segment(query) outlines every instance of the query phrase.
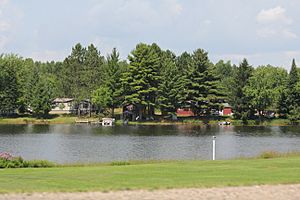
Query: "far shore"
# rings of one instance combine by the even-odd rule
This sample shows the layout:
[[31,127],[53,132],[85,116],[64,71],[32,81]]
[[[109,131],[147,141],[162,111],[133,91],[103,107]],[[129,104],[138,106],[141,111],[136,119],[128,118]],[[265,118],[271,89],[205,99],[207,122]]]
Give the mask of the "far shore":
[[[235,120],[231,118],[220,117],[218,120],[217,118],[211,119],[198,119],[190,117],[179,117],[177,121],[165,120],[143,121],[142,122],[134,121],[135,122],[129,121],[128,124],[131,125],[179,125],[186,124],[203,126],[212,125],[218,125],[222,122],[230,122],[230,125],[237,126],[285,126],[296,125],[300,123],[295,124],[291,124],[290,120],[286,119],[277,119],[279,118],[271,119],[266,119],[261,121],[257,120],[248,120],[246,125],[240,120]],[[38,118],[30,116],[10,117],[0,117],[0,125],[16,125],[35,124],[39,125],[56,124],[75,124],[76,122],[84,120],[84,121],[95,122],[99,121],[99,118],[95,117],[87,118],[89,117],[82,117],[80,118],[76,116],[65,116],[51,115],[47,118]],[[116,120],[116,125],[123,125],[123,120]]]

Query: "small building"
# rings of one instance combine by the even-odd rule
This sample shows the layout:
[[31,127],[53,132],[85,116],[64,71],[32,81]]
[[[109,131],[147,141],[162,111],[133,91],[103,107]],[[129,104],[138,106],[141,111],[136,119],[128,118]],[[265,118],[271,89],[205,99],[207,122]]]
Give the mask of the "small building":
[[95,110],[91,103],[89,99],[82,100],[80,103],[76,103],[74,98],[56,98],[53,102],[53,106],[51,112],[50,110],[49,114],[76,114],[85,115]]
[[53,102],[53,107],[51,111],[48,113],[53,114],[67,114],[76,113],[75,105],[74,100],[73,98],[56,98]]
[[223,116],[232,116],[233,115],[232,108],[228,103],[223,103],[222,105],[223,109],[220,111],[220,115]]
[[102,126],[111,126],[115,123],[115,119],[113,118],[102,118]]
[[191,108],[179,108],[178,110],[177,108],[176,114],[179,116],[185,116],[183,117],[191,116],[195,116],[195,115],[192,110]]

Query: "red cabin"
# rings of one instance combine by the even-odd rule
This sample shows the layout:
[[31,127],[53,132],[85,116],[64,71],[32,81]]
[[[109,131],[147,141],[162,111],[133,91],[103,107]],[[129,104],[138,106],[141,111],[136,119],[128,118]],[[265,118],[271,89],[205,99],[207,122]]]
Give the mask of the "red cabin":
[[222,114],[220,115],[227,116],[231,116],[233,114],[232,109],[232,108],[228,103],[224,103],[223,106],[223,110],[221,112]]
[[177,108],[176,114],[179,116],[185,116],[183,117],[191,116],[195,116],[195,115],[191,109],[192,108],[179,108],[178,110]]

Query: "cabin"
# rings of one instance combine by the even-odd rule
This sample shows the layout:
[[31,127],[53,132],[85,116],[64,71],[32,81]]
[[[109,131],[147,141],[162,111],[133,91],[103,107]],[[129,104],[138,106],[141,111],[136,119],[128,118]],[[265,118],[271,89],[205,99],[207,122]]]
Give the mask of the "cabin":
[[73,98],[56,98],[55,100],[54,98],[52,110],[48,113],[52,114],[69,114],[76,113],[76,110],[74,100]]
[[177,109],[176,114],[178,116],[186,117],[191,116],[195,116],[195,115],[192,110],[193,109],[186,107],[188,108],[181,108]]
[[221,111],[220,110],[220,115],[223,116],[232,116],[233,115],[232,108],[228,103],[223,103],[222,106],[223,107]]
[[[91,106],[91,104],[90,100],[87,99],[80,102],[81,103],[76,103],[74,99],[75,98],[56,98],[53,102],[53,106],[51,112],[50,110],[49,114],[78,114],[83,115],[87,114],[91,111],[92,111],[96,110]],[[78,113],[79,112],[81,113]]]

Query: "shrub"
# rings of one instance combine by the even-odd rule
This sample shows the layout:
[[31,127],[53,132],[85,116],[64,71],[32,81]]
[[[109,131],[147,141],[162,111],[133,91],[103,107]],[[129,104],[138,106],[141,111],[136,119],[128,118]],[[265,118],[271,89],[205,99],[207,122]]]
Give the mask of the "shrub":
[[130,163],[125,161],[116,161],[118,162],[113,162],[109,165],[115,166],[119,166],[130,165]]
[[263,152],[263,153],[259,155],[259,158],[265,159],[276,158],[281,157],[281,154],[277,152],[271,151],[265,151],[267,152]]
[[4,153],[0,153],[0,168],[39,168],[54,167],[55,165],[55,164],[45,160],[38,160],[26,161],[21,157],[14,157],[10,154],[5,152]]
[[55,164],[46,160],[32,160],[30,161],[24,161],[24,167],[29,168],[43,168],[54,167],[55,165]]

